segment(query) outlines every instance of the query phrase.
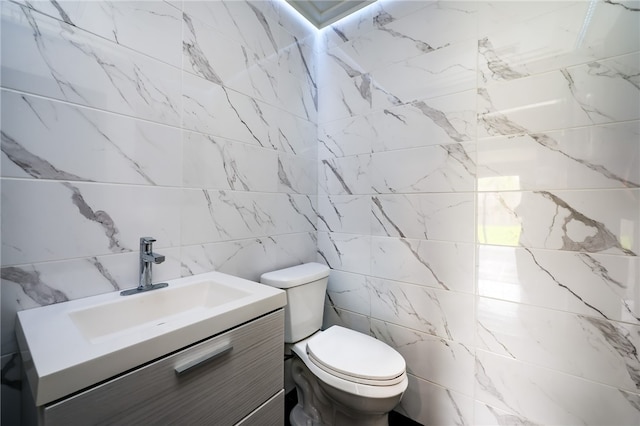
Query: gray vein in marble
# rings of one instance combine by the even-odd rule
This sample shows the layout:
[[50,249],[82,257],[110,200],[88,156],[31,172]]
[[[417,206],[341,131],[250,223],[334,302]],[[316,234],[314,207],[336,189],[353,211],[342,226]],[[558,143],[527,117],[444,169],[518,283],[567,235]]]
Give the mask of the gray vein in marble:
[[[90,104],[86,98],[71,84],[63,79],[63,78],[55,69],[51,63],[47,55],[48,49],[44,42],[41,32],[36,19],[33,15],[33,11],[28,8],[21,5],[17,5],[20,7],[33,31],[34,40],[41,57],[47,66],[48,69],[51,76],[60,90],[60,93],[67,98],[67,89],[72,92],[86,103]],[[69,32],[73,32],[71,28]]]
[[22,289],[26,295],[41,306],[68,301],[68,297],[61,291],[53,288],[41,280],[39,271],[27,271],[18,267],[5,267],[0,269],[0,277],[5,280],[18,284]]
[[331,26],[331,30],[333,30],[336,35],[344,42],[346,42],[349,40],[347,36],[335,26]]
[[516,359],[516,356],[499,340],[495,334],[480,321],[476,322],[480,328],[490,335],[493,339],[511,358]]
[[439,278],[434,270],[430,264],[426,260],[422,258],[416,250],[411,246],[410,242],[405,239],[399,239],[400,242],[407,247],[415,259],[425,267],[429,271],[432,276],[441,287],[447,290],[451,289]]
[[629,337],[629,332],[621,328],[619,330],[612,322],[584,316],[580,315],[579,318],[587,322],[597,329],[606,341],[620,356],[624,361],[629,376],[635,385],[637,390],[640,390],[640,360],[638,356],[638,350]]
[[186,36],[183,42],[183,49],[189,60],[193,68],[206,79],[220,85],[222,84],[222,80],[215,71],[204,54],[199,45],[197,39],[196,32],[191,19],[186,13],[183,13],[183,20],[192,36],[192,43],[187,42]]
[[263,13],[257,8],[249,2],[246,3],[252,10],[256,16],[256,17],[265,31],[267,36],[270,41],[275,53],[279,52],[278,46],[274,38],[274,36],[267,20]]
[[[435,49],[427,43],[423,41],[419,40],[413,38],[396,31],[390,28],[382,27],[379,29],[389,34],[393,37],[396,38],[409,40],[414,43],[414,45],[420,52],[426,53],[434,51]],[[445,44],[439,48],[445,47],[449,45],[449,43]]]
[[41,117],[38,111],[29,100],[26,95],[20,95],[21,99],[26,103],[29,108],[34,114],[45,128],[49,130],[49,127],[45,120]]
[[488,393],[496,398],[500,401],[507,405],[504,397],[499,391],[491,379],[486,373],[484,367],[478,358],[476,356],[475,365],[475,374],[476,380],[479,386]]
[[71,25],[76,26],[72,21],[68,15],[60,5],[58,1],[54,0],[50,0],[51,4],[55,7],[63,21],[68,24]]
[[373,86],[376,91],[383,93],[386,97],[387,101],[392,105],[399,105],[403,104],[403,101],[395,95],[389,92],[381,86],[374,81],[373,82]]
[[373,22],[375,26],[379,28],[384,26],[396,20],[395,19],[395,18],[385,10],[381,10],[380,12],[373,17]]
[[[585,253],[578,253],[578,259],[590,269],[595,275],[600,277],[605,284],[610,287],[615,287],[611,290],[615,291],[617,289],[626,289],[627,285],[623,282],[618,281],[611,277],[608,270],[599,262],[591,256]],[[640,322],[640,317],[635,313],[633,308],[630,305],[630,300],[626,300],[625,298],[621,298],[620,300],[628,314],[633,318]]]
[[98,271],[112,286],[116,290],[120,290],[120,287],[116,280],[96,257],[91,257],[86,260],[93,265]]
[[69,189],[72,193],[72,200],[78,209],[81,215],[87,219],[100,225],[109,241],[109,249],[114,252],[121,252],[130,251],[129,249],[122,247],[118,237],[119,232],[113,220],[108,213],[102,210],[94,211],[84,198],[78,188],[64,181],[62,185]]
[[566,285],[557,280],[553,274],[549,270],[545,268],[540,264],[531,250],[527,248],[523,248],[531,257],[531,258],[537,267],[548,276],[550,277],[552,281],[562,288],[568,292],[574,297],[581,303],[591,310],[595,311],[598,315],[606,319],[610,319],[601,310],[586,301],[578,294]]
[[345,71],[350,78],[358,77],[359,76],[363,73],[353,68],[340,58],[333,54],[329,53],[327,53],[328,56],[334,59],[337,64]]
[[[251,225],[246,218],[244,213],[248,213],[248,216],[252,217],[255,223],[259,225],[269,224],[273,225],[274,223],[270,215],[266,212],[259,206],[257,202],[253,201],[251,203],[251,207],[249,207],[235,203],[230,199],[223,199],[222,201],[236,210],[239,214],[239,216],[245,224],[248,229],[252,229]],[[224,196],[224,191],[220,191],[221,192]]]
[[[425,327],[423,331],[434,336],[439,336],[437,328],[434,324],[421,315],[418,309],[416,309],[411,300],[402,288],[398,288],[401,298],[394,291],[387,289],[381,289],[374,285],[369,286],[376,295],[376,300],[385,303],[397,318],[401,312],[416,320]],[[429,294],[427,290],[423,290],[429,299],[433,299]]]
[[370,106],[372,103],[371,79],[369,74],[362,74],[362,80],[359,85],[354,78],[354,82],[362,98],[367,101]]
[[511,80],[528,76],[528,74],[518,72],[511,68],[506,61],[505,61],[497,55],[492,44],[487,37],[486,37],[478,41],[479,54],[485,58],[487,66],[492,73],[493,79],[507,80]]
[[512,121],[504,115],[497,111],[492,102],[486,89],[480,88],[478,93],[489,105],[488,111],[481,115],[481,121],[487,125],[485,127],[491,135],[502,135],[527,134],[537,143],[541,146],[567,158],[607,178],[621,183],[627,187],[636,188],[640,187],[640,183],[633,182],[612,172],[605,167],[599,164],[592,163],[586,160],[572,156],[561,150],[557,142],[547,134],[541,133],[531,133],[527,129]]
[[1,150],[10,160],[31,177],[40,179],[72,180],[77,181],[82,180],[86,181],[89,179],[84,179],[76,175],[64,171],[57,168],[44,159],[30,152],[3,131],[1,131]]
[[313,74],[309,68],[306,59],[302,50],[301,45],[296,36],[294,36],[295,43],[302,62],[307,76],[311,84],[309,87],[314,104],[315,110],[318,111],[318,88]]
[[331,164],[328,160],[324,159],[326,160],[322,160],[322,164],[326,166],[332,172],[343,188],[347,194],[352,195],[353,195],[353,193],[349,188],[343,178],[338,171],[335,166]]
[[[562,238],[563,243],[562,250],[568,250],[586,252],[598,252],[613,248],[620,250],[623,254],[631,256],[638,256],[631,250],[623,247],[616,236],[602,223],[590,218],[576,210],[558,196],[546,191],[534,192],[541,195],[555,204],[558,208],[562,208],[568,211],[569,215],[565,218],[562,224],[563,233]],[[595,235],[586,237],[583,241],[579,242],[573,241],[568,235],[568,231],[567,226],[574,220],[579,222],[588,228],[592,228],[596,231]]]
[[384,109],[383,112],[384,114],[392,117],[396,119],[406,125],[407,123],[405,118],[399,114],[394,113],[387,109]]
[[618,390],[634,409],[640,412],[640,394],[634,393],[626,392],[622,390]]
[[463,426],[467,423],[465,423],[463,414],[459,406],[453,397],[453,395],[449,389],[445,389],[445,391],[450,402],[452,407],[454,408],[456,416],[454,424],[458,426]]
[[599,164],[592,163],[580,158],[574,157],[562,151],[555,140],[545,134],[538,134],[534,133],[529,135],[532,139],[540,145],[584,166],[593,171],[600,174],[609,179],[620,182],[623,186],[631,188],[640,188],[640,184],[629,180],[610,171],[605,167]]
[[294,191],[295,192],[299,192],[294,189],[292,184],[287,175],[280,158],[278,158],[278,177],[281,184]]
[[457,143],[455,144],[440,145],[440,147],[446,151],[449,158],[453,159],[454,161],[458,163],[467,171],[470,176],[475,177],[476,172],[475,171],[476,166],[475,163],[465,150],[462,144]]
[[249,126],[244,120],[237,109],[233,104],[230,99],[229,94],[224,86],[221,86],[221,87],[225,94],[227,102],[234,112],[242,124],[247,130],[249,132],[253,139],[257,141],[260,146],[264,146],[262,142],[260,140],[253,132]]
[[[203,196],[207,205],[207,209],[209,213],[209,217],[211,218],[211,222],[215,227],[217,232],[221,235],[225,235],[230,238],[232,237],[228,232],[225,227],[221,226],[216,219],[215,211],[211,197],[209,193],[206,189],[202,189]],[[219,192],[221,198],[226,195],[224,191]]]
[[598,110],[594,105],[589,105],[584,101],[581,100],[573,78],[570,73],[567,69],[561,69],[560,72],[563,76],[567,82],[569,89],[573,96],[573,99],[576,101],[592,123],[597,124],[595,118],[600,117],[610,121],[616,121],[615,117],[608,115],[603,112]]
[[[388,224],[392,226],[395,230],[399,237],[405,238],[406,236],[402,231],[398,225],[389,217],[384,208],[378,197],[373,196],[372,200],[374,204],[378,209],[383,219],[385,219]],[[391,232],[387,231],[386,226],[382,219],[380,219],[374,210],[373,212],[374,216],[382,226],[388,236],[392,236]]]
[[[298,207],[294,199],[291,194],[287,194],[288,199],[290,204],[296,213],[303,217],[310,224],[314,231],[317,231],[317,227],[315,222],[306,214]],[[309,203],[315,215],[324,222],[327,226],[329,228],[325,220],[321,217],[313,206],[309,196],[305,196],[305,198]]]
[[[440,312],[442,326],[444,329],[446,336],[449,340],[453,340],[453,336],[449,328],[449,324],[445,315],[444,316],[444,311],[441,304],[439,299],[436,294],[428,291],[424,290],[424,292],[427,296],[438,309],[438,312]],[[448,342],[447,345],[448,347]]]
[[496,410],[490,406],[485,405],[490,412],[493,416],[499,426],[541,426],[538,424],[512,414],[501,414]]
[[631,74],[627,74],[618,69],[606,67],[602,63],[596,62],[592,62],[587,64],[588,70],[588,74],[592,76],[604,77],[613,78],[620,78],[626,81],[632,85],[637,89],[640,90],[640,73]]
[[429,106],[423,101],[413,102],[412,105],[419,109],[424,115],[430,119],[448,135],[453,141],[460,142],[469,141],[470,137],[457,131],[451,123],[445,113]]
[[622,3],[616,2],[612,0],[604,0],[604,3],[609,4],[616,6],[620,6],[629,11],[636,12],[640,11],[640,8],[636,8],[630,7]]

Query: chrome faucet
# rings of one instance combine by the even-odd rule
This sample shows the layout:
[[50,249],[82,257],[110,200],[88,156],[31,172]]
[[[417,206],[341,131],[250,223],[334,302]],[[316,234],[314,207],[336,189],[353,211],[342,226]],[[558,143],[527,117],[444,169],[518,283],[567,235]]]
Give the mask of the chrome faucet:
[[156,240],[151,237],[142,237],[140,240],[140,259],[139,263],[140,267],[139,280],[139,284],[137,288],[126,290],[121,292],[121,295],[129,295],[165,287],[168,287],[167,283],[152,284],[152,268],[153,264],[159,264],[165,261],[165,256],[153,252],[153,244]]

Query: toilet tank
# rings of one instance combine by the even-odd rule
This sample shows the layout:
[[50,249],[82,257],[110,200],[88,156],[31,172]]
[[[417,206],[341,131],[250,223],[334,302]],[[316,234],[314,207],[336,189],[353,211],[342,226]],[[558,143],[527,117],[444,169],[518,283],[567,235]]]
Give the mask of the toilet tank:
[[325,265],[317,263],[307,263],[296,266],[270,272],[263,274],[260,279],[261,283],[285,290],[287,297],[287,304],[285,308],[285,343],[294,343],[307,337],[320,329],[322,325],[324,302],[329,273],[329,268]]

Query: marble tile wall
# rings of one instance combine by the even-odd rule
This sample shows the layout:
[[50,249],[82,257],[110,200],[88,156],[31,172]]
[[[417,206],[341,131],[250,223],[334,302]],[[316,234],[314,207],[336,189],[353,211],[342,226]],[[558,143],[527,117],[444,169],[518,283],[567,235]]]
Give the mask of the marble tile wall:
[[318,248],[320,257],[332,267],[325,313],[326,325],[342,324],[387,341],[406,358],[411,382],[398,410],[419,422],[431,425],[559,424],[620,425],[640,424],[640,315],[640,265],[638,260],[640,233],[640,1],[590,1],[422,2],[381,0],[359,14],[322,31],[318,68],[320,82],[319,139]]
[[15,390],[19,388],[15,340],[13,334],[15,313],[19,310],[136,286],[138,238],[147,235],[156,237],[155,251],[166,255],[167,261],[154,268],[154,280],[165,280],[215,269],[256,280],[262,272],[316,259],[317,125],[317,89],[314,50],[315,32],[277,1],[99,1],[1,1],[1,127],[2,339],[2,423],[19,424],[19,404],[15,404]]

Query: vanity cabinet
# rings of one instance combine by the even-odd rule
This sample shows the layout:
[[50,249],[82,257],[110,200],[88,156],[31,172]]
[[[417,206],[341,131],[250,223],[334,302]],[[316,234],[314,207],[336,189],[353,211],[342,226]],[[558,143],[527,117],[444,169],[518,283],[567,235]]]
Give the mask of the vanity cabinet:
[[66,398],[39,408],[39,422],[43,425],[165,425],[177,424],[182,425],[284,425],[283,361],[282,352],[284,345],[284,312],[280,309],[271,313],[173,353]]

